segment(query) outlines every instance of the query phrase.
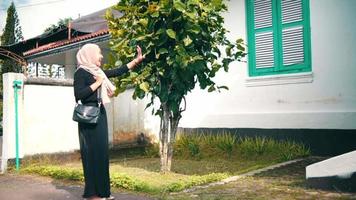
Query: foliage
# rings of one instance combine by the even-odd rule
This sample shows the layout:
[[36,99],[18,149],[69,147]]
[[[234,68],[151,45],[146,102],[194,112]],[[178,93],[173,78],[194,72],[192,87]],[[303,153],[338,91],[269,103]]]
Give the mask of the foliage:
[[48,176],[57,179],[64,179],[76,181],[83,181],[84,179],[82,170],[67,168],[60,166],[55,166],[47,165],[49,166],[41,165],[43,166],[37,165],[30,165],[21,170],[24,172],[38,174],[44,176]]
[[226,132],[221,132],[223,133],[215,134],[205,134],[204,139],[205,139],[205,143],[209,145],[213,148],[215,148],[224,154],[230,157],[231,156],[235,146],[236,146],[236,138],[235,136],[231,134]]
[[[118,92],[123,92],[128,87],[134,86],[133,98],[142,99],[146,96],[150,97],[150,101],[145,108],[153,106],[152,114],[159,115],[161,119],[160,140],[161,171],[170,171],[173,152],[173,145],[179,121],[186,105],[185,95],[195,88],[197,82],[201,89],[206,89],[210,92],[229,88],[215,84],[213,79],[218,71],[223,68],[227,73],[231,62],[238,60],[245,56],[242,39],[237,39],[235,43],[230,42],[226,36],[227,31],[224,27],[224,19],[221,14],[228,10],[224,0],[122,0],[112,8],[122,13],[123,17],[117,18],[109,11],[106,15],[112,40],[110,42],[111,48],[114,53],[110,63],[105,67],[110,67],[131,61],[135,57],[136,45],[141,46],[146,57],[142,65],[117,81]],[[199,155],[199,147],[193,143],[187,143],[194,157]],[[156,98],[160,101],[160,107],[153,107]]]
[[58,24],[53,24],[48,27],[43,31],[47,33],[53,32],[66,28],[69,22],[73,20],[72,19],[71,17],[67,18],[61,19],[56,23]]
[[285,161],[310,155],[310,149],[305,146],[305,145],[291,141],[277,141],[273,139],[269,138],[261,137],[249,138],[248,137],[240,139],[238,147],[242,155],[246,157],[253,157],[267,155],[277,155],[280,161]]
[[[135,191],[151,193],[152,194],[164,192],[180,191],[193,186],[198,185],[204,184],[220,180],[228,177],[227,173],[213,173],[201,176],[194,175],[185,180],[179,179],[177,181],[158,187],[144,180],[139,180],[135,178],[130,175],[123,173],[114,173],[116,172],[110,174],[110,183],[112,187],[120,188]],[[24,173],[30,173],[37,174],[50,177],[57,179],[63,179],[84,182],[83,171],[76,168],[67,167],[52,165],[30,165],[25,167],[20,170]]]
[[[7,10],[7,14],[6,23],[3,34],[1,37],[1,44],[4,45],[10,45],[20,41],[24,39],[22,35],[22,31],[16,9],[14,4],[13,1]],[[11,72],[21,72],[22,70],[21,65],[9,59],[5,59],[2,64],[1,75],[4,73]]]
[[177,140],[174,147],[175,151],[175,155],[179,158],[190,159],[216,159],[222,156],[229,158],[238,156],[242,156],[248,159],[253,159],[264,156],[277,157],[279,161],[284,161],[306,156],[310,155],[310,150],[305,145],[291,141],[278,141],[270,138],[260,137],[253,137],[237,138],[232,134],[225,132],[213,134],[211,133],[189,134],[183,134],[178,135]]
[[[185,95],[195,87],[197,82],[202,90],[208,88],[209,92],[228,88],[224,86],[218,86],[212,79],[221,68],[228,72],[230,63],[245,56],[242,38],[233,43],[224,36],[228,32],[223,26],[224,20],[221,14],[228,9],[224,1],[210,0],[155,0],[151,1],[143,0],[122,0],[112,8],[125,14],[121,18],[115,18],[112,14],[106,13],[112,38],[110,43],[111,49],[115,52],[114,59],[108,67],[128,62],[134,58],[136,44],[141,46],[146,56],[143,65],[117,82],[119,92],[123,92],[128,86],[133,85],[135,89],[132,98],[143,98],[150,93],[151,101],[146,107],[153,105],[154,98],[158,97],[161,104],[167,104],[172,118],[179,119],[183,110],[180,105]],[[163,111],[162,106],[156,112],[152,110],[154,114],[162,115]],[[221,52],[224,47],[225,52]]]
[[155,157],[159,157],[159,145],[156,143],[152,144],[150,144],[145,150],[145,154],[147,157],[151,157],[151,158]]
[[191,137],[188,135],[187,135],[182,134],[178,136],[176,141],[174,145],[175,153],[177,155],[180,157],[185,158],[192,158],[199,159],[201,158],[201,154],[200,145],[201,139],[200,135],[198,135],[195,137]]
[[262,155],[263,153],[271,151],[274,147],[275,148],[277,143],[274,140],[265,138],[266,137],[258,137],[252,138],[250,137],[240,138],[240,148],[242,153],[248,155]]
[[[179,134],[174,151],[181,152],[176,154],[175,166],[173,168],[174,173],[163,174],[158,172],[160,159],[156,158],[145,158],[125,152],[132,157],[128,157],[121,154],[110,153],[116,158],[111,158],[111,185],[114,187],[154,194],[180,191],[194,186],[222,180],[230,175],[236,175],[261,168],[283,161],[309,155],[309,150],[303,145],[294,142],[284,141],[280,141],[264,138],[234,138],[234,135],[226,132],[219,134],[206,133],[196,134]],[[58,155],[41,156],[34,158],[22,163],[21,171],[28,173],[33,173],[58,179],[63,179],[77,181],[83,181],[83,175],[79,158],[79,153],[72,155],[63,154],[63,159]],[[186,148],[191,138],[199,148],[199,160],[197,160],[196,154],[191,154],[192,149]],[[232,149],[231,156],[228,155],[229,148],[221,148],[228,151],[223,152],[217,144],[230,146],[231,141],[235,141]],[[158,147],[150,146],[156,150],[151,151],[157,153]],[[135,150],[139,155],[143,152]],[[122,153],[122,149],[118,152]]]

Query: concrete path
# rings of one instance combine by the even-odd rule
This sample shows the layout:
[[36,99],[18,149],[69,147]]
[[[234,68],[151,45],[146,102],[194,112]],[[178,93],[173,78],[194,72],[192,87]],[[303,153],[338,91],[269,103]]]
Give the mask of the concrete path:
[[[0,177],[0,199],[3,200],[79,200],[83,199],[81,196],[84,188],[80,185],[66,184],[49,178],[36,176],[26,175],[6,174],[2,174]],[[138,196],[130,194],[120,193],[113,193],[117,200],[150,200],[150,198],[143,196]]]

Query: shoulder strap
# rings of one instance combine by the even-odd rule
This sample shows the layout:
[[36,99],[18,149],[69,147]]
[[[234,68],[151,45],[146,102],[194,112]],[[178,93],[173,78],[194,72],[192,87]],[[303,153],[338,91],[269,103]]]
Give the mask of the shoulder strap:
[[102,103],[101,94],[101,88],[102,90],[101,85],[97,90],[97,98],[99,107],[100,107]]

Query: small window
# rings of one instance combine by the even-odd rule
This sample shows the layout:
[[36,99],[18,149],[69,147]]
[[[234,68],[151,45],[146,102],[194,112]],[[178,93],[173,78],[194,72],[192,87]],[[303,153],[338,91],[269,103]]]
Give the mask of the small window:
[[249,76],[255,76],[272,75],[292,73],[305,72],[311,71],[311,58],[310,35],[309,8],[309,0],[246,0],[248,37],[249,61]]

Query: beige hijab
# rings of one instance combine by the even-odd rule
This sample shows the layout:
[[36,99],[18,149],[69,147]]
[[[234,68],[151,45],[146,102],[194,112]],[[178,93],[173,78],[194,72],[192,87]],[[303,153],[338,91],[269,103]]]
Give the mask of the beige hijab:
[[85,70],[95,76],[100,76],[104,78],[102,85],[101,93],[102,103],[109,103],[110,99],[109,94],[113,94],[116,89],[116,87],[112,84],[103,71],[100,67],[101,66],[97,66],[97,63],[99,63],[100,57],[101,55],[99,46],[95,44],[85,44],[78,52],[76,56],[77,60],[79,66],[78,69],[81,68]]

